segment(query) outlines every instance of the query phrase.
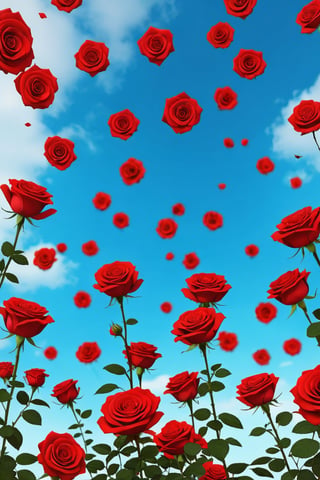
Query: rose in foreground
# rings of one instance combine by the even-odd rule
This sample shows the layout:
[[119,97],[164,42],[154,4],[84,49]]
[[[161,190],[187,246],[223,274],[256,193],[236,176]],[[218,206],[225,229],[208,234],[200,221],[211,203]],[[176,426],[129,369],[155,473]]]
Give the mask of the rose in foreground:
[[293,387],[290,391],[294,397],[294,401],[299,407],[298,413],[302,415],[304,419],[314,425],[320,425],[320,365],[311,370],[304,371],[298,379],[295,387]]
[[197,101],[193,99],[188,95],[184,91],[174,97],[168,98],[167,97],[163,116],[162,121],[166,123],[177,133],[181,134],[187,132],[191,130],[195,124],[199,123],[202,110]]
[[48,475],[61,480],[72,480],[77,476],[86,471],[85,456],[85,452],[81,446],[77,443],[71,435],[67,433],[61,434],[51,431],[43,441],[38,444],[40,452],[38,455],[38,462],[43,465],[44,472]]
[[44,109],[49,107],[52,103],[56,92],[58,88],[57,78],[52,74],[50,70],[41,68],[34,64],[33,66],[23,72],[14,80],[16,89],[20,95],[25,106],[29,106],[35,109],[36,108]]
[[142,55],[145,55],[151,63],[154,63],[160,66],[168,56],[168,55],[174,51],[173,40],[173,36],[170,30],[156,28],[151,26],[145,33],[137,42],[139,48]]
[[171,333],[176,335],[175,342],[180,341],[188,345],[197,345],[210,342],[215,336],[221,324],[225,317],[222,313],[217,313],[214,308],[200,307],[194,310],[184,312],[174,324]]
[[148,369],[152,367],[157,358],[163,357],[162,355],[156,352],[157,348],[153,345],[143,342],[131,342],[127,349],[122,352],[128,360],[129,365],[135,367],[139,367],[144,369]]
[[240,385],[237,386],[237,399],[243,403],[251,408],[257,407],[265,404],[271,402],[274,398],[275,389],[279,378],[272,374],[262,373],[256,375],[250,376],[242,379]]
[[317,131],[320,127],[320,102],[311,100],[302,100],[295,108],[294,106],[293,112],[288,119],[289,123],[291,123],[295,131],[299,132],[303,135]]
[[310,273],[304,270],[300,273],[298,269],[292,270],[294,271],[289,271],[282,275],[275,281],[271,282],[270,287],[268,291],[269,295],[268,298],[274,298],[280,302],[286,305],[293,305],[297,304],[303,300],[308,295],[309,287],[307,283],[307,279]]
[[276,225],[278,230],[271,235],[272,239],[292,248],[299,248],[304,247],[315,241],[320,236],[320,207],[316,207],[313,211],[312,207],[306,207],[301,209],[282,219],[280,224]]
[[167,390],[164,391],[164,394],[171,394],[177,401],[182,402],[187,402],[194,399],[196,397],[200,380],[197,376],[199,372],[195,372],[189,373],[187,370],[170,378],[166,386]]
[[175,420],[172,420],[165,425],[161,430],[159,434],[154,434],[153,437],[155,443],[161,452],[168,458],[174,458],[175,455],[179,455],[184,453],[184,446],[188,443],[197,443],[203,448],[207,448],[207,443],[205,439],[195,432],[194,428],[190,425],[183,421],[179,422]]
[[320,0],[312,0],[311,2],[304,6],[298,14],[296,18],[296,23],[301,26],[301,33],[309,34],[315,31],[319,27],[320,23]]
[[106,264],[99,269],[95,274],[95,278],[97,282],[94,287],[103,293],[114,298],[115,297],[122,297],[134,292],[140,287],[144,280],[138,278],[139,272],[135,271],[136,267],[130,262],[116,261],[110,264]]
[[188,288],[181,289],[182,293],[189,299],[199,303],[215,303],[220,301],[227,293],[231,288],[231,287],[227,282],[224,276],[213,273],[197,273],[186,279],[186,281]]
[[72,404],[72,403],[77,397],[79,395],[80,387],[76,387],[77,380],[75,380],[69,379],[62,382],[54,386],[52,395],[51,396],[55,397],[60,403],[65,404]]
[[44,148],[44,155],[50,164],[59,170],[62,171],[66,170],[76,159],[77,157],[74,152],[75,143],[70,140],[66,138],[62,138],[58,136],[54,136],[52,137],[48,137],[45,143]]

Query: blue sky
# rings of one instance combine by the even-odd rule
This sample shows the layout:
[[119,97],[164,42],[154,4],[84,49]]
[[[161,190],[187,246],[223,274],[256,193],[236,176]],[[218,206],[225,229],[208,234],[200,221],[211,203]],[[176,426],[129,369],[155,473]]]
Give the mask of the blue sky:
[[[221,329],[238,334],[239,345],[234,352],[223,352],[214,341],[215,350],[209,354],[211,363],[220,362],[234,373],[221,397],[229,406],[235,396],[235,387],[243,377],[265,371],[280,376],[288,408],[295,409],[289,391],[303,370],[316,367],[317,344],[305,335],[307,323],[301,311],[288,318],[290,309],[277,303],[278,317],[266,326],[255,318],[255,307],[267,299],[269,284],[284,272],[297,268],[311,271],[309,282],[311,295],[318,286],[319,270],[311,255],[291,257],[294,251],[273,241],[270,236],[283,217],[305,206],[318,207],[320,156],[311,135],[301,137],[286,120],[301,99],[319,99],[320,80],[317,62],[319,32],[303,36],[294,20],[306,1],[258,1],[253,13],[245,20],[227,15],[223,1],[204,1],[198,6],[191,0],[113,0],[84,0],[82,6],[70,14],[60,12],[47,2],[38,0],[11,0],[10,8],[21,13],[33,32],[36,65],[50,70],[58,79],[59,88],[53,105],[44,111],[24,107],[14,87],[12,75],[0,75],[1,184],[12,178],[33,180],[48,188],[58,213],[32,227],[28,223],[20,244],[33,259],[33,250],[65,241],[68,251],[60,255],[50,271],[41,271],[32,265],[20,271],[21,286],[4,285],[2,299],[18,296],[44,305],[56,321],[34,339],[41,349],[53,344],[59,352],[57,359],[51,362],[44,358],[41,350],[26,346],[20,371],[35,367],[44,368],[50,375],[42,392],[48,399],[54,385],[68,378],[78,379],[82,397],[80,408],[96,403],[96,418],[103,398],[90,397],[100,384],[114,381],[101,368],[108,363],[124,363],[119,342],[107,334],[111,323],[120,321],[120,312],[116,305],[106,308],[110,300],[93,288],[94,274],[103,264],[119,260],[133,262],[144,281],[136,296],[125,303],[126,316],[138,318],[140,324],[130,329],[129,341],[143,341],[156,345],[163,356],[147,376],[155,392],[161,393],[166,378],[185,370],[193,371],[202,369],[198,350],[182,354],[183,344],[175,342],[170,331],[180,314],[197,306],[181,294],[186,278],[194,273],[213,272],[224,276],[232,288],[222,302],[221,310],[226,317]],[[161,121],[166,99],[182,92],[194,97],[203,109],[200,122],[190,132],[179,135]],[[172,30],[175,50],[159,68],[140,54],[136,43],[150,25]],[[75,68],[74,56],[85,39],[104,42],[110,49],[110,68],[93,78]],[[42,154],[46,137],[54,135],[69,138],[75,142],[76,161],[64,172],[51,167]],[[232,69],[233,59],[241,48],[262,51],[267,65],[265,72],[254,80],[241,79]],[[136,133],[126,141],[111,136],[107,122],[111,114],[127,108],[141,121]],[[219,21],[228,22],[235,28],[234,40],[228,49],[215,49],[205,40],[208,29]],[[170,210],[177,201],[185,204],[185,215],[175,218],[179,226],[174,239],[164,240],[154,231],[160,218],[174,218]],[[147,172],[139,184],[126,186],[120,177],[119,168],[130,156],[142,160]],[[83,341],[97,341],[103,352],[95,365],[80,365],[74,354]],[[220,111],[212,98],[217,87],[230,86],[238,93],[238,104],[232,111]],[[209,209],[223,214],[224,226],[216,231],[209,231],[202,223],[202,217]],[[92,199],[99,190],[109,193],[113,199],[110,208],[102,212],[93,208]],[[300,338],[303,346],[301,354],[293,358],[283,352],[282,343],[292,337]],[[79,309],[73,304],[73,297],[79,289],[89,292],[93,301],[88,309]],[[275,170],[268,175],[260,175],[255,166],[258,159],[267,155],[275,162]],[[253,362],[252,353],[261,348],[267,348],[272,358],[268,366],[262,367]],[[124,211],[130,216],[130,227],[120,231],[112,223],[112,215]],[[10,240],[14,236],[13,222],[3,213],[0,227],[2,238]],[[95,257],[87,257],[81,253],[81,244],[95,239],[100,249]],[[195,252],[201,260],[196,270],[186,270],[182,263],[185,254]],[[13,360],[11,340],[0,343],[0,361]],[[167,415],[163,423],[181,414],[164,395],[162,400]],[[252,243],[257,244],[261,252],[254,259],[245,256],[244,247]],[[304,180],[301,188],[292,190],[288,179],[298,175]],[[169,300],[174,307],[170,314],[161,313],[160,304]],[[224,137],[231,137],[236,144],[231,150],[223,146]],[[316,299],[308,303],[309,312],[320,306]],[[176,256],[172,262],[164,260],[169,250]],[[248,147],[241,146],[241,138],[249,138]],[[228,184],[224,191],[216,186],[221,182]],[[0,0],[0,8],[7,8],[8,2]],[[45,12],[48,18],[40,19],[38,12]],[[3,197],[0,206],[8,208]]]

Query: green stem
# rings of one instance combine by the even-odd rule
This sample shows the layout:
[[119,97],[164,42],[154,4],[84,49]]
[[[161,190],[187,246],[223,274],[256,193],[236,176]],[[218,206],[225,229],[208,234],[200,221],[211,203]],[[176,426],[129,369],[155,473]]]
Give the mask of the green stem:
[[120,305],[121,312],[124,326],[124,336],[122,337],[124,341],[125,348],[127,356],[129,368],[129,376],[130,388],[133,389],[133,380],[132,367],[130,363],[129,351],[128,347],[127,338],[127,327],[124,310],[123,305],[123,297],[118,297],[117,299]]
[[316,251],[316,249],[313,253],[313,255],[318,265],[320,266],[320,260],[318,255]]
[[315,135],[315,131],[312,132],[314,140],[317,146],[318,150],[320,150],[320,147],[317,140]]
[[[81,423],[78,418],[74,409],[74,405],[71,403],[69,405],[74,416],[76,422],[79,426],[80,431],[82,439],[84,444],[85,451],[87,454],[87,447],[85,439],[81,425]],[[89,472],[90,478],[92,478],[92,476],[91,472]]]
[[[15,251],[17,244],[19,235],[23,226],[24,222],[24,217],[17,225],[17,229],[13,245],[13,250]],[[2,273],[1,272],[0,289],[3,284],[7,271],[12,260],[12,258],[13,257],[9,256],[7,263]]]
[[[142,470],[142,466],[141,451],[140,449],[139,438],[137,437],[136,436],[134,440],[137,448],[137,450],[139,461],[139,471]],[[138,473],[142,474],[141,475],[141,478],[144,478],[143,473],[142,471]]]
[[[302,299],[302,301],[298,303],[298,305],[303,311],[310,325],[312,325],[313,322],[312,322],[308,313],[307,310],[306,306],[304,301]],[[320,346],[320,336],[316,336],[315,338],[317,341],[318,346]]]
[[188,400],[187,403],[189,407],[190,411],[190,415],[192,420],[192,425],[195,431],[195,425],[193,413],[193,409],[192,400]]

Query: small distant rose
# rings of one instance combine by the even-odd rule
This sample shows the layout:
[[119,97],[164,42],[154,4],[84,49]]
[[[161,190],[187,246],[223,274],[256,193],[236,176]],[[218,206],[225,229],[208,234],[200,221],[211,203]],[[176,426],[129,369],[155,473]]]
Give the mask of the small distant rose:
[[222,331],[224,332],[219,332],[218,339],[219,344],[221,349],[225,351],[232,351],[237,347],[238,343],[238,339],[236,334],[234,333],[228,332]]
[[89,40],[86,40],[81,46],[78,52],[74,55],[76,62],[76,67],[83,71],[87,72],[92,77],[103,71],[105,71],[110,64],[108,57],[109,51],[108,47],[102,42],[98,42]]
[[249,50],[241,49],[238,55],[234,59],[234,65],[233,69],[238,75],[242,77],[250,80],[255,78],[259,75],[263,74],[265,69],[267,65],[263,58],[262,52],[253,50]]
[[50,164],[56,168],[61,171],[65,170],[75,161],[77,157],[74,152],[74,142],[68,139],[59,137],[58,135],[53,137],[48,137],[45,143],[44,148],[45,150],[44,155]]
[[277,313],[277,309],[272,303],[268,302],[262,302],[256,307],[255,312],[257,319],[263,323],[268,323],[276,317]]
[[217,88],[214,95],[214,100],[216,101],[217,105],[220,110],[230,110],[234,108],[237,104],[238,103],[237,99],[237,95],[229,86],[221,88]]
[[160,237],[165,239],[174,237],[176,233],[178,226],[178,225],[174,220],[169,218],[167,218],[159,220],[158,225],[156,229],[156,231]]
[[268,174],[274,170],[275,166],[272,160],[268,157],[263,157],[257,161],[256,167],[258,171],[262,174]]
[[98,359],[101,354],[101,350],[96,342],[85,342],[81,345],[80,345],[75,354],[78,360],[83,363],[90,363]]
[[288,354],[293,356],[298,354],[301,352],[302,346],[301,342],[297,339],[294,338],[286,340],[283,344],[283,350]]
[[174,51],[173,40],[173,36],[170,30],[156,28],[151,26],[145,33],[137,42],[139,48],[142,55],[146,56],[150,62],[159,65],[161,65],[168,55]]
[[67,245],[64,243],[60,243],[56,245],[56,248],[59,253],[64,253],[67,249]]
[[91,295],[84,291],[78,291],[74,297],[74,301],[75,305],[79,308],[86,308],[90,306],[91,302]]
[[126,213],[122,212],[117,212],[119,213],[114,214],[113,219],[113,223],[117,228],[121,229],[125,228],[129,226],[129,217]]
[[47,108],[53,103],[55,94],[57,92],[58,88],[57,78],[53,75],[49,69],[44,69],[40,68],[36,65],[33,66],[23,72],[14,80],[16,89],[21,96],[24,105],[32,107],[34,109],[38,108],[43,109]]
[[54,360],[56,358],[58,353],[56,348],[52,346],[48,346],[44,351],[44,356],[48,359],[50,360]]
[[187,269],[193,269],[195,268],[199,265],[200,261],[200,260],[197,255],[193,252],[192,253],[186,254],[182,263]]
[[197,101],[189,96],[184,92],[174,96],[176,97],[167,98],[166,102],[163,116],[162,121],[166,123],[173,129],[175,133],[181,134],[190,131],[193,127],[195,125],[199,123],[202,110]]
[[39,268],[43,270],[47,270],[51,268],[55,261],[57,261],[56,254],[56,252],[54,248],[42,248],[34,252],[34,256],[33,263],[35,265]]
[[83,244],[82,245],[81,249],[84,254],[88,256],[92,256],[96,255],[99,251],[99,248],[97,244],[94,240],[91,240]]
[[175,215],[180,216],[184,215],[185,211],[185,208],[183,204],[181,203],[177,203],[173,205],[172,209],[172,213]]
[[140,182],[144,177],[146,171],[141,161],[131,157],[123,164],[121,166],[119,170],[123,181],[126,185],[131,185]]
[[296,23],[301,26],[301,33],[309,34],[315,31],[320,25],[320,0],[312,0],[311,2],[304,6],[298,14],[296,18]]
[[215,230],[222,227],[223,225],[223,218],[221,214],[217,212],[211,211],[207,211],[203,217],[203,223],[207,228],[211,230]]
[[218,48],[226,48],[230,45],[233,40],[234,33],[234,29],[229,23],[225,22],[220,22],[215,25],[211,27],[211,28],[207,34],[207,40],[213,47]]
[[224,1],[226,8],[228,14],[244,19],[249,15],[251,14],[257,2],[257,0],[224,0]]
[[108,194],[104,192],[98,192],[95,196],[92,201],[96,209],[97,208],[99,210],[105,210],[110,206],[111,202],[111,196]]
[[257,350],[252,356],[256,363],[257,363],[260,365],[265,365],[269,364],[271,357],[269,353],[266,349],[259,349],[261,350]]
[[170,313],[172,310],[172,304],[169,302],[163,302],[160,306],[161,309],[163,313]]
[[251,244],[245,247],[245,251],[246,255],[251,256],[249,257],[254,257],[259,254],[259,249],[255,244]]
[[57,7],[58,10],[64,11],[68,13],[82,5],[82,0],[51,0],[51,4]]
[[140,122],[128,108],[124,110],[119,112],[111,115],[108,121],[108,124],[110,128],[110,132],[113,137],[117,137],[126,140],[132,136],[137,129]]

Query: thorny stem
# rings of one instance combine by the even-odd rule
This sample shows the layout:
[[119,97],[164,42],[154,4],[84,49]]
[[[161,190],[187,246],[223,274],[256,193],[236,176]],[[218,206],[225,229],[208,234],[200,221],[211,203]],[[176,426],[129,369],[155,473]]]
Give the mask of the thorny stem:
[[[83,440],[85,451],[87,454],[87,447],[85,439],[81,425],[81,423],[78,418],[74,409],[74,405],[72,403],[70,404],[69,405],[71,410],[73,414],[77,424],[79,425],[79,429],[80,429],[81,436]],[[92,479],[92,475],[90,471],[89,470],[89,474]]]
[[314,257],[319,266],[320,266],[320,260],[318,255],[316,251],[314,251],[313,254]]
[[128,361],[129,369],[129,377],[130,387],[132,390],[133,386],[133,382],[132,367],[130,363],[129,351],[128,347],[127,338],[127,326],[124,312],[123,303],[123,297],[118,297],[117,299],[120,305],[121,312],[124,326],[124,334],[123,338]]
[[188,400],[187,403],[189,407],[192,421],[192,425],[195,430],[195,425],[193,413],[193,409],[192,400]]
[[318,149],[319,151],[320,149],[320,147],[317,140],[315,135],[315,131],[312,132],[314,140]]
[[[17,229],[13,245],[13,251],[14,249],[15,251],[18,240],[18,238],[24,223],[24,219],[17,224]],[[13,257],[9,256],[7,263],[2,273],[1,274],[0,289],[3,284],[7,271],[12,260],[12,258]]]
[[[139,461],[139,470],[141,469],[142,465],[141,451],[140,449],[139,438],[136,437],[134,440],[137,448],[137,450]],[[144,478],[142,470],[140,473],[139,471],[141,478]]]
[[13,428],[15,426],[18,421],[21,417],[24,411],[29,407],[33,397],[35,390],[33,389],[30,397],[28,402],[27,403],[21,411],[14,422],[12,424]]

